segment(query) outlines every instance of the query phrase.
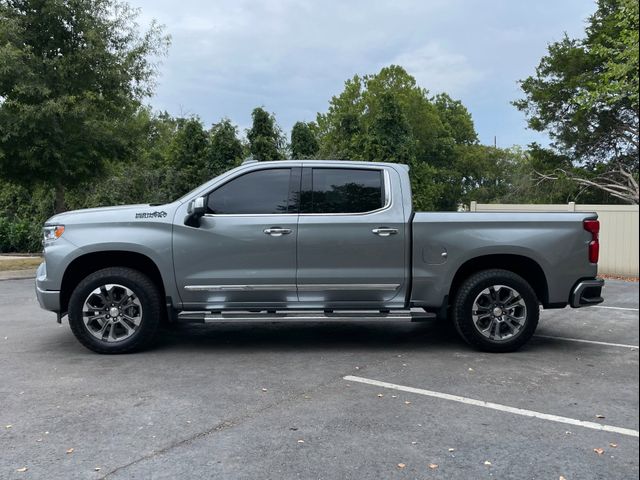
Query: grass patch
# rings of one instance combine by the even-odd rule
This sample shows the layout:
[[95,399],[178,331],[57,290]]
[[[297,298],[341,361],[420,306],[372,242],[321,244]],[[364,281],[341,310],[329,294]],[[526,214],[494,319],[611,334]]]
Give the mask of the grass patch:
[[42,261],[42,257],[30,258],[29,257],[23,258],[14,258],[8,259],[0,257],[0,271],[18,270],[22,270],[35,269]]

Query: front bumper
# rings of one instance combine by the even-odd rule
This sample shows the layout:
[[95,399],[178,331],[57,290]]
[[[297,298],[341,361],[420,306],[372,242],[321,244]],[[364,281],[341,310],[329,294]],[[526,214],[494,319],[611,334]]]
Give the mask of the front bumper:
[[59,313],[60,309],[60,291],[56,290],[45,290],[43,283],[46,278],[46,265],[43,261],[38,268],[36,274],[35,285],[36,297],[42,309]]
[[600,304],[605,300],[601,297],[601,292],[604,285],[604,280],[600,279],[586,279],[578,282],[574,287],[570,296],[570,303],[571,307],[576,308]]

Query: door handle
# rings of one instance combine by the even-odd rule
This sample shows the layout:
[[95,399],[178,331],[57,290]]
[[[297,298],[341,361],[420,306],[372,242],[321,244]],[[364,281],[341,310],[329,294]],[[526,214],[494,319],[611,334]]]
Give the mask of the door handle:
[[293,231],[291,229],[276,227],[271,227],[263,230],[264,233],[268,235],[275,236],[280,236],[289,234]]
[[379,236],[386,237],[398,233],[398,229],[394,228],[383,227],[373,228],[372,233],[373,233]]

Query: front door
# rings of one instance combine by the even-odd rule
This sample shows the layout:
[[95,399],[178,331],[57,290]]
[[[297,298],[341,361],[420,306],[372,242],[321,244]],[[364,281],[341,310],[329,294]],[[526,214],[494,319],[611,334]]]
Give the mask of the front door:
[[296,281],[297,204],[300,179],[300,167],[259,169],[240,174],[208,193],[207,214],[201,218],[199,229],[177,224],[174,231],[174,257],[176,277],[185,309],[264,308],[284,308],[297,302]]
[[319,308],[378,308],[403,306],[406,289],[406,237],[403,205],[392,202],[392,188],[401,188],[396,173],[382,168],[345,166],[341,167],[304,167],[303,172],[300,212],[298,227],[298,295],[301,306]]

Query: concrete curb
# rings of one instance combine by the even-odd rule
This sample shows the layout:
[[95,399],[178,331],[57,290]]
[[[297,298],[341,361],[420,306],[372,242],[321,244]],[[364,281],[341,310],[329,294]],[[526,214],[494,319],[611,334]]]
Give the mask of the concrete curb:
[[0,281],[9,280],[14,280],[31,279],[35,278],[36,274],[36,269],[26,269],[24,270],[16,270],[0,271]]

